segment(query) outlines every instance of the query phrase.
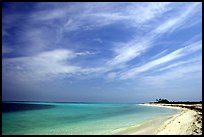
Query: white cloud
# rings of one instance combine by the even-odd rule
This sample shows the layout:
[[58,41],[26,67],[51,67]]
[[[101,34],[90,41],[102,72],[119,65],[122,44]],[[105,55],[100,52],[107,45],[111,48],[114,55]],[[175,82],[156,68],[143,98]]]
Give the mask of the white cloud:
[[172,81],[176,82],[181,81],[186,81],[190,79],[192,80],[192,79],[196,80],[201,79],[202,75],[202,67],[200,63],[199,62],[195,62],[195,63],[188,64],[173,68],[169,69],[167,70],[169,71],[163,71],[165,72],[156,75],[148,76],[143,77],[141,80],[142,81],[149,85],[155,86],[159,86],[168,84],[172,82]]
[[[135,58],[144,53],[149,49],[154,46],[154,42],[155,42],[157,38],[161,37],[161,34],[164,33],[169,32],[174,30],[180,26],[185,23],[186,19],[187,19],[196,13],[193,12],[192,14],[193,9],[194,11],[196,7],[200,5],[200,3],[193,3],[191,7],[190,5],[185,12],[178,11],[181,12],[179,16],[178,17],[175,13],[175,16],[171,18],[168,18],[165,22],[160,21],[156,29],[151,30],[146,34],[138,38],[133,37],[133,39],[126,43],[122,43],[118,45],[114,51],[116,54],[116,56],[108,62],[108,64],[113,65],[117,65],[128,62]],[[169,8],[165,7],[171,3],[167,3],[162,6],[151,4],[155,6],[151,7],[147,7],[150,8],[145,10],[147,11],[140,10],[144,12],[144,14],[148,14],[150,19],[155,19],[157,14],[156,15],[157,11],[159,14],[162,14],[166,12]],[[152,12],[156,12],[156,13],[152,13],[154,15],[151,15],[151,11]],[[146,21],[150,20],[147,17]],[[141,15],[143,16],[143,12]],[[167,8],[166,10],[163,9]]]
[[20,46],[23,48],[19,49],[16,50],[20,50],[23,55],[30,55],[39,53],[52,47],[53,43],[53,41],[56,39],[53,36],[53,35],[52,31],[44,27],[40,27],[36,28],[35,27],[33,28],[26,29],[22,31],[21,31],[17,37],[17,42],[21,44]]
[[[184,24],[188,18],[192,16],[197,12],[193,12],[200,3],[194,3],[185,10],[183,8],[177,9],[175,13],[179,12],[178,16],[173,16],[177,14],[173,14],[166,20],[160,19],[169,11],[174,10],[173,3],[157,3],[152,3],[71,3],[73,4],[65,3],[56,5],[51,3],[47,5],[46,3],[38,4],[38,8],[28,14],[30,20],[24,29],[22,25],[23,31],[19,39],[21,40],[17,43],[23,43],[24,46],[21,50],[28,55],[32,54],[34,56],[25,57],[21,57],[13,59],[4,59],[12,65],[18,66],[18,70],[23,69],[27,71],[30,70],[40,76],[41,75],[43,76],[51,74],[78,74],[82,73],[85,74],[93,72],[94,73],[107,73],[109,78],[113,78],[119,73],[109,73],[111,71],[125,70],[126,68],[120,66],[127,65],[126,63],[142,55],[153,46],[157,38],[162,35],[162,33],[175,30]],[[140,29],[141,25],[146,25],[148,26],[145,33],[140,34],[126,42],[127,43],[122,42],[115,46],[113,58],[109,58],[107,62],[103,64],[103,67],[87,68],[70,64],[68,61],[79,56],[90,55],[96,54],[94,52],[84,51],[75,53],[75,52],[68,50],[56,50],[45,52],[44,51],[49,49],[53,49],[66,46],[58,44],[62,40],[65,33],[72,33],[72,31],[82,31],[86,30],[97,29],[115,23],[120,23],[126,26],[135,27],[134,29]],[[160,64],[165,63],[183,56],[183,51],[190,53],[198,50],[202,47],[194,45],[195,47],[191,46],[176,51],[161,58],[148,63],[143,66],[129,70],[130,71],[121,74],[121,78],[128,78],[128,75],[134,75],[148,70]],[[159,57],[167,52],[164,49],[163,53],[157,55],[153,58]],[[95,41],[101,42],[100,36]],[[22,66],[16,64],[18,61]],[[37,71],[38,67],[43,69]],[[65,37],[67,42],[69,38]],[[43,25],[38,28],[39,24]],[[53,21],[57,21],[56,25]],[[47,7],[44,10],[43,7]]]
[[107,62],[107,64],[112,65],[117,65],[125,63],[131,60],[145,52],[151,45],[152,44],[152,40],[151,37],[146,37],[142,38],[130,41],[127,43],[121,43],[113,50],[116,52],[116,56],[114,58]]
[[157,54],[151,57],[150,59],[154,59],[160,57],[165,54],[168,50],[169,49],[166,49]]
[[[28,94],[29,96],[44,97],[48,93],[54,94],[55,92],[70,95],[79,89],[82,91],[80,87],[87,87],[94,91],[100,89],[89,87],[104,84],[113,91],[118,89],[120,92],[127,91],[135,96],[146,96],[145,92],[154,90],[156,86],[164,85],[169,91],[162,90],[157,92],[152,92],[156,97],[158,93],[171,94],[170,90],[174,92],[181,91],[185,89],[197,89],[201,85],[195,85],[196,88],[191,88],[189,83],[202,82],[202,62],[201,58],[197,59],[191,59],[198,53],[200,56],[202,47],[202,41],[196,41],[201,39],[201,35],[186,43],[185,40],[195,36],[200,31],[202,19],[200,15],[202,10],[202,3],[193,3],[137,2],[105,3],[34,3],[31,9],[26,9],[18,10],[22,4],[16,4],[8,5],[11,12],[4,8],[2,27],[2,34],[4,39],[4,43],[2,47],[2,72],[4,85],[7,89],[11,89],[11,94],[19,94],[22,88],[27,94],[22,94],[26,99]],[[175,87],[182,87],[174,91],[170,88],[172,84]],[[101,87],[101,92],[105,88]],[[70,92],[65,91],[68,88]],[[16,5],[16,8],[11,8]],[[184,30],[183,32],[177,30]],[[103,83],[96,83],[99,81]],[[80,86],[77,82],[81,83]],[[24,10],[29,12],[23,12]]]
[[154,20],[162,15],[166,12],[170,10],[172,8],[169,5],[173,4],[169,2],[150,2],[148,3],[139,3],[133,4],[126,8],[128,9],[127,12],[129,13],[130,17],[134,22],[135,23],[138,25],[139,24],[143,24],[148,22],[152,20]]
[[85,51],[83,52],[79,52],[75,54],[81,56],[86,55],[92,55],[97,54],[95,52]]
[[[41,23],[46,28],[52,27],[55,31],[49,31],[49,29],[42,29],[42,27],[38,29],[35,27],[28,31],[22,32],[21,41],[27,45],[31,45],[27,49],[28,52],[34,51],[38,52],[49,49],[50,46],[57,43],[58,44],[62,40],[63,34],[69,32],[78,30],[80,31],[90,29],[96,29],[108,25],[120,22],[127,24],[126,26],[132,26],[138,28],[139,24],[145,25],[157,19],[163,15],[168,11],[174,9],[172,3],[166,2],[158,3],[160,2],[146,3],[139,3],[125,2],[123,3],[71,3],[73,4],[65,3],[61,3],[63,4],[56,3],[57,5],[50,3],[38,3],[36,9],[28,15],[30,15],[30,25],[35,25]],[[122,47],[116,47],[119,48],[116,55],[108,64],[112,64],[114,65],[127,62],[142,54],[153,45],[150,41],[154,41],[156,34],[148,30],[149,34],[141,37],[142,40],[134,38],[124,46],[121,43]],[[176,20],[184,20],[193,8],[192,9],[185,11],[185,13],[180,16],[175,18]],[[159,28],[167,28],[164,25],[173,19],[169,19],[163,24],[159,23]],[[171,25],[175,25],[183,21],[176,21]],[[56,18],[58,22],[58,26],[56,23],[52,23]],[[158,24],[152,23],[148,26],[154,26]],[[49,21],[49,23],[42,23],[45,21]],[[55,32],[59,29],[59,34]],[[50,35],[52,34],[56,34],[58,36]],[[183,17],[182,19],[178,18]],[[123,8],[123,10],[120,9]]]
[[155,60],[149,62],[139,67],[136,67],[129,70],[128,71],[121,74],[120,73],[120,78],[122,79],[126,79],[131,78],[135,76],[136,76],[136,75],[149,70],[162,64],[164,64],[168,62],[172,61],[183,56],[190,54],[199,50],[202,48],[202,44],[201,41],[197,41],[199,42],[196,42],[182,48],[175,50],[175,51],[168,54],[162,57]]
[[60,19],[61,18],[66,17],[67,13],[67,12],[66,8],[60,9],[59,9],[55,8],[57,9],[43,10],[36,11],[30,15],[30,19],[33,21],[48,21],[56,19]]
[[172,32],[177,29],[185,23],[186,23],[186,20],[190,17],[194,15],[195,15],[195,11],[197,11],[196,9],[198,5],[199,7],[200,3],[191,3],[193,4],[188,7],[187,8],[184,12],[182,9],[182,12],[178,14],[177,12],[175,15],[175,16],[168,19],[163,23],[157,27],[154,31],[156,33],[161,33]]
[[[129,2],[129,3],[124,2],[122,3],[85,3],[81,4],[79,3],[75,5],[74,5],[76,8],[76,6],[80,8],[80,10],[76,11],[76,9],[71,5],[67,7],[62,8],[60,11],[64,10],[65,15],[61,14],[51,14],[41,18],[49,19],[51,18],[56,19],[55,15],[59,15],[56,17],[60,17],[68,20],[64,23],[64,30],[69,32],[70,31],[83,30],[87,30],[99,28],[105,26],[116,23],[121,22],[138,28],[139,25],[142,24],[146,23],[159,17],[164,13],[168,11],[169,10],[168,5],[172,3],[163,2],[161,3],[133,3]],[[70,16],[68,15],[73,14],[74,12],[75,16]],[[123,8],[123,10],[120,9]],[[56,13],[60,12],[58,11]]]
[[58,49],[56,50],[43,52],[39,54],[33,56],[23,57],[9,58],[3,59],[3,67],[8,75],[15,77],[15,76],[24,81],[31,79],[32,80],[40,80],[38,81],[45,80],[49,80],[50,78],[62,75],[67,76],[74,74],[78,74],[86,72],[87,74],[87,69],[84,69],[78,66],[73,65],[69,63],[69,61],[77,56],[77,54],[72,51],[65,49]]
[[198,61],[200,61],[201,57],[197,57],[189,60],[183,61],[181,61],[177,62],[164,67],[162,67],[159,69],[155,70],[156,72],[160,71],[164,71],[180,66],[186,64],[192,63]]

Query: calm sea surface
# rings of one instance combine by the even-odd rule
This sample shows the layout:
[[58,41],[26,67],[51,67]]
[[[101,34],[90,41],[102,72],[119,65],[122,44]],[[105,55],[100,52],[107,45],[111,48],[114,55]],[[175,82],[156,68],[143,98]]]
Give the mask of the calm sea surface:
[[166,108],[144,106],[136,104],[114,104],[92,103],[56,103],[34,102],[3,102],[2,119],[2,135],[11,134],[49,134],[110,134],[116,131],[124,130],[125,128],[136,125],[155,118],[172,115],[178,112],[178,110]]

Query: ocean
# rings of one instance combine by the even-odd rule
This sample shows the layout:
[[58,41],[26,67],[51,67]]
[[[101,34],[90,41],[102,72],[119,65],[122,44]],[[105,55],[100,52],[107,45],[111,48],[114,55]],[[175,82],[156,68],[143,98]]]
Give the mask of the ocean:
[[144,123],[146,121],[165,116],[170,116],[178,112],[179,110],[160,107],[145,106],[137,104],[116,104],[94,103],[59,103],[37,102],[3,102],[2,117],[2,135],[31,135],[35,134],[40,135],[54,134],[65,135],[89,135],[112,134],[119,131],[125,130],[126,128]]

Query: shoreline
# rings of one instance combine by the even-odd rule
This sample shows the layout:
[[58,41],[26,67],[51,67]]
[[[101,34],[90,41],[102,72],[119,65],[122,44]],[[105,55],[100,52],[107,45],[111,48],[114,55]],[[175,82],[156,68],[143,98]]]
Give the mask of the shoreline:
[[202,135],[202,104],[170,104],[152,103],[148,103],[144,104],[139,104],[142,105],[156,107],[163,107],[180,110],[180,112],[171,116],[153,120],[152,121],[148,121],[145,123],[136,127],[134,128],[136,129],[127,130],[123,132],[122,132],[118,134],[135,135]]
[[202,104],[160,104],[164,107],[179,108],[181,109],[181,112],[177,115],[165,122],[158,130],[157,135],[202,135]]
[[161,126],[164,120],[165,121],[166,121],[172,117],[173,116],[163,116],[163,117],[151,119],[152,120],[148,120],[140,124],[129,127],[124,130],[117,132],[116,132],[112,135],[156,135],[156,132],[157,128]]

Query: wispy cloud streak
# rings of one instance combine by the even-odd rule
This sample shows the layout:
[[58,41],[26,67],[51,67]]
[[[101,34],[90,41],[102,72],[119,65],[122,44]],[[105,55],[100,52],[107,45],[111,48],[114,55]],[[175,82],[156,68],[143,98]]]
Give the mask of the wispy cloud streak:
[[77,57],[78,56],[90,54],[91,53],[86,52],[82,53],[76,53],[70,50],[64,49],[55,49],[57,50],[43,52],[39,54],[31,56],[25,57],[7,58],[3,59],[3,65],[6,73],[10,76],[15,75],[13,76],[18,76],[18,79],[27,80],[29,79],[34,80],[38,80],[40,81],[52,78],[53,77],[65,76],[69,76],[74,74],[76,75],[88,73],[89,73],[96,70],[94,69],[90,68],[84,68],[69,63],[69,61]]
[[149,62],[139,67],[133,68],[124,73],[121,74],[120,78],[122,79],[126,79],[131,78],[136,76],[136,75],[149,70],[153,68],[158,66],[159,65],[164,64],[168,62],[172,61],[186,55],[190,54],[199,50],[202,48],[202,43],[203,42],[199,41],[197,42],[196,42],[192,44],[176,50],[175,51],[168,54],[162,57]]
[[[185,12],[181,11],[180,15],[176,15],[176,13],[174,17],[172,17],[157,25],[157,28],[152,30],[143,36],[142,36],[139,38],[134,38],[128,42],[117,46],[116,50],[115,48],[116,55],[112,60],[108,61],[108,64],[116,65],[124,63],[126,63],[143,54],[148,50],[153,47],[156,40],[164,34],[162,33],[172,32],[176,30],[180,26],[185,23],[185,21],[195,14],[196,13],[192,12],[198,6],[200,6],[200,3],[193,3],[191,7],[190,5]],[[160,14],[164,14],[165,9],[162,13],[161,11]],[[151,17],[154,19],[154,16]],[[157,9],[159,7],[158,5]],[[161,9],[163,8],[161,7],[160,7]],[[147,10],[150,11],[152,10]]]

